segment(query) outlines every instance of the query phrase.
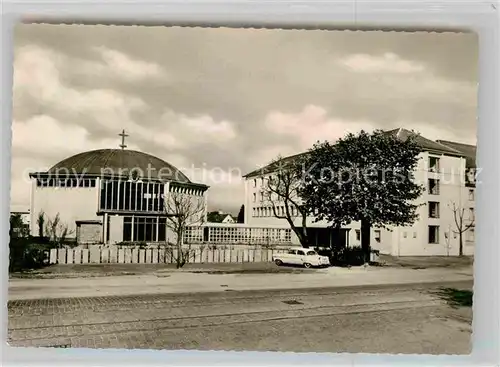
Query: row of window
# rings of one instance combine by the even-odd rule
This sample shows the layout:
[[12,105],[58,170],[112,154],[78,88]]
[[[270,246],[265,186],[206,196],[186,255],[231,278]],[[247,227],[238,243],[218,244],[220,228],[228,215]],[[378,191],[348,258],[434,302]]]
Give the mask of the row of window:
[[153,242],[157,241],[162,242],[166,241],[166,218],[162,217],[139,217],[136,216],[132,217],[124,217],[123,234],[123,241],[144,242]]
[[[381,242],[381,231],[379,230],[374,230],[374,238],[376,242]],[[356,231],[355,229],[356,241],[361,241],[361,231],[357,229]]]
[[[441,172],[440,165],[440,158],[431,156],[429,156],[428,167],[428,171],[433,172]],[[468,184],[475,184],[476,170],[472,168],[470,168],[466,173],[465,177]]]
[[83,179],[75,178],[57,179],[53,179],[46,178],[48,179],[36,179],[36,187],[96,187],[96,179],[89,179],[87,178]]
[[[270,200],[269,201],[273,198],[272,197],[271,193],[266,192],[262,191],[259,192],[259,193],[259,201],[262,202],[266,200]],[[253,193],[253,202],[256,202],[257,200],[257,193]],[[277,201],[279,200],[278,198]]]
[[[428,228],[428,244],[439,244],[440,234],[440,226],[434,225],[430,225]],[[475,236],[474,229],[469,229],[467,232],[467,241],[474,241]],[[380,243],[380,231],[376,230],[375,233],[375,240]],[[360,230],[356,230],[356,240],[359,241],[361,240]],[[408,232],[404,231],[402,235],[403,238],[408,238]],[[417,238],[417,232],[413,232],[413,239]],[[445,233],[445,238],[448,238],[450,235],[450,233]],[[457,238],[457,234],[453,232],[453,238]]]
[[[430,225],[428,228],[428,244],[439,244],[440,240],[440,226],[434,225]],[[467,235],[467,241],[474,241],[474,229],[469,229]],[[375,241],[380,243],[381,237],[380,230],[375,230]],[[359,241],[361,240],[361,234],[360,230],[356,230],[356,240]],[[404,231],[402,235],[403,238],[408,238],[408,232]],[[417,232],[413,232],[412,238],[417,238]],[[449,233],[445,233],[445,238],[448,238]],[[453,233],[454,238],[456,238],[456,233]]]
[[160,183],[156,183],[148,182],[149,183],[106,180],[101,182],[100,197],[100,209],[105,210],[118,211],[122,210],[129,211],[139,211],[162,212],[164,207],[164,185]]
[[[253,210],[252,216],[255,217],[275,217],[275,213],[274,212],[273,207],[254,207]],[[278,216],[282,216],[286,215],[286,207],[284,206],[275,206],[274,209],[275,209]],[[290,206],[289,208],[289,212],[291,216],[297,216],[300,214],[299,213],[298,209],[294,206]]]
[[[429,201],[428,204],[428,217],[436,219],[440,218],[440,203],[438,202]],[[475,219],[475,213],[474,208],[470,208],[468,209],[469,213],[469,217],[466,219],[473,220]]]
[[[431,178],[432,179],[428,179],[428,193],[431,195],[439,195],[440,193],[440,181],[439,179]],[[262,191],[258,193],[253,193],[252,201],[257,203],[257,198],[259,195],[259,201],[261,202],[268,199],[271,199],[270,194],[271,193],[266,193]],[[474,190],[470,188],[469,193],[469,200],[474,200]]]
[[210,243],[268,243],[272,244],[281,243],[290,243],[291,239],[291,228],[255,228],[233,227],[206,227],[202,228],[196,227],[187,227],[184,236],[185,243],[195,243],[203,241]]
[[[431,195],[439,195],[440,193],[440,183],[439,179],[429,179],[428,182],[428,193]],[[475,193],[474,189],[469,189],[468,193],[468,197],[469,201],[474,201],[475,199]]]
[[[440,242],[440,227],[435,225],[432,225],[428,226],[428,243],[431,244],[439,244]],[[475,233],[474,228],[470,228],[466,233],[466,241],[471,242],[475,241]],[[445,240],[449,240],[450,236],[452,236],[455,240],[457,237],[457,233],[452,231],[449,231],[444,233]]]

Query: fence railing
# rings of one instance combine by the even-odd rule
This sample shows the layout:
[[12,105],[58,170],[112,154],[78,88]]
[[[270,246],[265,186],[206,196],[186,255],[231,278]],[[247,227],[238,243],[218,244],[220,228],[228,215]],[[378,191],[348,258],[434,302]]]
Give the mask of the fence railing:
[[[48,255],[50,264],[105,264],[109,263],[124,264],[168,264],[175,263],[178,253],[176,249],[168,248],[162,248],[141,249],[137,248],[97,248],[83,249],[79,248],[73,249],[63,248],[55,249],[51,249]],[[267,262],[272,261],[273,254],[285,251],[284,249],[274,249],[256,248],[242,249],[228,247],[230,248],[201,248],[190,250],[189,263],[233,263],[256,262]]]

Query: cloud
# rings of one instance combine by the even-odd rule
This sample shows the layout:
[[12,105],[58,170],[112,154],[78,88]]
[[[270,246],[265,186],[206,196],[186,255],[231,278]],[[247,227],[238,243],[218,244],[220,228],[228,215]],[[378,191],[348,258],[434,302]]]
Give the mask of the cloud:
[[[225,121],[216,121],[208,115],[192,116],[168,110],[156,119],[152,116],[144,117],[150,106],[140,97],[128,95],[117,90],[99,88],[84,90],[68,85],[64,77],[64,71],[79,70],[80,64],[88,66],[88,63],[75,61],[62,54],[49,49],[43,49],[37,46],[30,45],[19,48],[16,52],[14,82],[14,99],[15,111],[23,108],[27,95],[41,105],[41,109],[64,116],[67,124],[85,123],[86,130],[90,133],[93,126],[97,127],[99,136],[114,136],[125,127],[132,139],[151,142],[158,145],[164,145],[172,149],[182,148],[187,149],[192,145],[210,141],[214,144],[224,143],[236,136],[232,123]],[[147,63],[129,60],[113,51],[105,50],[105,54],[113,53],[112,62],[118,65],[110,64],[114,72],[126,74],[130,72],[137,78],[140,73],[147,74],[162,73],[159,69]],[[135,69],[135,74],[126,68]],[[107,143],[106,138],[100,143]],[[75,133],[80,133],[75,129]]]
[[243,174],[245,174],[239,166],[229,167],[210,166],[206,164],[196,165],[184,156],[174,155],[168,157],[169,162],[173,164],[185,174],[192,182],[200,183],[210,186],[207,196],[208,206],[209,210],[235,211],[244,201],[244,185]]
[[244,174],[246,174],[253,170],[261,168],[265,166],[275,159],[279,157],[279,156],[284,157],[300,153],[304,151],[298,147],[294,146],[294,141],[290,141],[290,145],[282,144],[274,145],[269,147],[265,147],[258,150],[251,155],[252,164],[249,168]]
[[425,70],[425,66],[421,63],[403,59],[399,56],[393,53],[386,53],[381,56],[376,56],[364,54],[353,54],[339,60],[339,63],[354,72],[365,73],[393,73],[404,74],[421,72]]
[[[279,155],[285,156],[300,153],[310,148],[318,141],[334,141],[350,133],[356,133],[362,130],[371,131],[382,128],[372,121],[348,121],[339,119],[329,115],[325,108],[313,105],[307,105],[299,113],[287,113],[279,111],[271,112],[266,118],[264,123],[270,133],[288,137],[289,145],[283,144],[262,149],[254,157],[256,164],[268,163]],[[476,136],[468,131],[456,131],[452,133],[445,127],[438,125],[430,125],[413,121],[400,120],[396,123],[396,127],[401,127],[419,132],[423,136],[432,140],[448,139],[470,144],[476,144]]]
[[[29,204],[29,199],[31,182],[28,173],[46,171],[58,162],[72,155],[85,151],[106,148],[117,144],[115,140],[108,138],[97,141],[90,140],[88,132],[85,127],[62,123],[49,115],[37,115],[25,121],[13,121],[12,128],[12,151],[11,180],[11,200],[13,204]],[[136,145],[130,144],[128,149],[140,149]]]
[[14,109],[21,109],[27,97],[35,101],[45,109],[52,109],[63,112],[71,117],[86,115],[91,115],[101,123],[108,124],[115,122],[120,124],[131,122],[133,112],[143,110],[148,107],[141,98],[123,94],[113,89],[100,89],[82,90],[66,85],[60,72],[66,67],[79,68],[79,64],[59,53],[48,49],[43,49],[37,46],[25,46],[18,49],[15,54],[13,91]]
[[[50,116],[44,115],[39,115],[25,121],[13,121],[12,130],[12,149],[14,152],[19,151],[34,155],[39,159],[47,158],[53,160],[55,156],[63,159],[71,155],[84,151],[104,148],[104,147],[116,145],[117,139],[106,138],[97,142],[90,140],[88,132],[84,127],[62,123]],[[138,146],[132,144],[127,148],[132,149],[138,149]]]
[[[70,141],[74,149],[115,148],[121,142],[117,134],[124,128],[129,134],[127,144],[171,162],[179,167],[194,165],[210,170],[218,166],[225,172],[237,166],[244,174],[280,155],[300,153],[317,140],[334,139],[349,131],[378,128],[389,129],[402,126],[420,131],[427,137],[463,141],[475,135],[477,100],[477,36],[470,34],[418,32],[339,32],[279,30],[218,29],[175,27],[122,27],[25,24],[15,28],[14,130],[32,130],[29,151],[18,144],[14,153],[21,159],[29,154],[40,158],[40,162],[52,164],[72,153],[55,140]],[[237,211],[242,199],[241,186],[213,182],[209,193],[210,203],[231,203]],[[46,153],[35,138],[44,132],[43,121],[51,135],[45,134]]]
[[195,146],[204,143],[209,142],[214,145],[227,143],[237,137],[237,133],[234,127],[234,124],[228,121],[216,121],[209,115],[190,116],[180,113],[180,114],[170,110],[166,110],[160,118],[160,124],[174,132],[176,139],[178,145],[186,148]]
[[307,105],[298,113],[287,113],[279,111],[271,112],[266,118],[264,124],[271,133],[287,135],[297,143],[300,150],[304,151],[311,147],[315,142],[320,141],[329,140],[333,141],[341,137],[350,132],[356,132],[363,129],[369,131],[374,129],[374,124],[367,121],[347,121],[328,116],[327,110],[322,107],[313,105]]
[[167,75],[163,68],[158,64],[141,60],[135,59],[119,51],[102,46],[94,48],[95,50],[101,57],[105,65],[93,64],[95,69],[102,71],[102,73],[109,72],[116,76],[124,79],[129,82],[135,82],[146,79],[155,78],[166,78]]

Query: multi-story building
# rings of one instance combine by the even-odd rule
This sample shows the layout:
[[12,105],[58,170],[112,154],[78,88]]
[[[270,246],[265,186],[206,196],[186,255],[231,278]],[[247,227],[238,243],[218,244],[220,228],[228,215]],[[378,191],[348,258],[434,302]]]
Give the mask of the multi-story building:
[[[371,235],[372,248],[384,253],[396,256],[453,256],[459,254],[459,232],[463,231],[462,236],[464,254],[472,256],[475,242],[473,226],[464,231],[474,220],[474,206],[475,184],[474,177],[476,148],[472,146],[448,141],[434,141],[417,135],[417,142],[422,149],[414,176],[426,189],[418,200],[418,219],[412,226],[383,229],[372,228]],[[272,209],[273,204],[266,200],[263,188],[265,181],[273,172],[273,164],[245,175],[245,225],[249,227],[291,228],[286,220],[276,218]],[[314,217],[307,217],[308,234],[314,245],[329,246],[334,240],[333,231],[326,222],[315,222]],[[353,222],[342,229],[341,241],[351,246],[361,245],[360,222]],[[401,128],[386,132],[404,141],[413,132]],[[294,207],[289,209],[294,216],[296,226],[301,226],[301,219]],[[299,244],[297,236],[291,231],[291,243]],[[283,159],[295,159],[297,155]],[[277,210],[282,211],[285,209],[278,206]]]

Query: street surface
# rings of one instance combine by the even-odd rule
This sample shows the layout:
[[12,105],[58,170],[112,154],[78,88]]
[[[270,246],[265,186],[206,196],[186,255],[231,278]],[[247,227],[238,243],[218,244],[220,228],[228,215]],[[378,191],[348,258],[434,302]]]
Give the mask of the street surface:
[[62,277],[52,278],[30,279],[14,278],[9,280],[9,300],[48,298],[91,297],[182,293],[219,292],[225,288],[235,291],[286,289],[301,289],[366,285],[428,283],[473,280],[472,268],[446,268],[424,269],[358,267],[350,269],[333,267],[325,269],[289,269],[271,264],[278,272],[254,272],[259,269],[248,269],[232,272],[223,272],[207,269],[180,271],[173,269],[160,269],[152,273],[129,275],[115,275],[66,278]]
[[19,299],[10,301],[8,306],[9,318],[8,328],[9,344],[15,346],[174,349],[272,351],[458,354],[470,354],[471,320],[471,309],[452,309],[435,293],[440,286],[471,290],[472,281],[453,282],[388,285],[349,286],[332,288],[324,287],[281,290],[235,290],[222,285],[219,292],[184,294],[160,294],[75,298],[51,298],[37,300]]

